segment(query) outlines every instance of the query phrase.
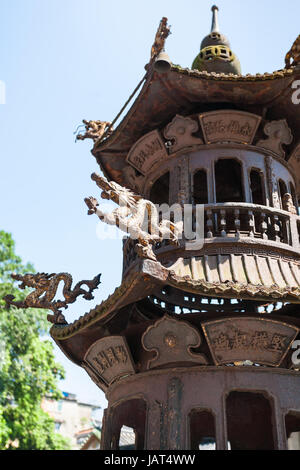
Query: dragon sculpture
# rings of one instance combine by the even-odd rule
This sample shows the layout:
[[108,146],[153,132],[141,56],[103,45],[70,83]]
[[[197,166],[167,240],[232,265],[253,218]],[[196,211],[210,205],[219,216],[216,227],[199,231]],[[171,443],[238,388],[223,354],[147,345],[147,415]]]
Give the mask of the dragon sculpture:
[[159,25],[155,38],[154,42],[151,49],[151,61],[152,61],[158,56],[160,52],[164,50],[165,42],[167,38],[170,34],[171,33],[170,28],[167,24],[168,19],[165,17],[163,17]]
[[85,133],[83,134],[79,134],[76,136],[76,140],[80,140],[91,139],[95,142],[100,139],[101,139],[104,134],[107,136],[111,135],[112,131],[112,123],[110,122],[97,120],[95,121],[90,120],[92,121],[83,120],[83,124],[85,125]]
[[[4,299],[6,303],[6,307],[9,309],[11,305],[21,308],[39,308],[53,310],[53,315],[48,315],[47,319],[52,323],[57,324],[65,324],[67,323],[61,312],[62,308],[67,309],[69,304],[74,303],[78,296],[82,295],[87,300],[91,300],[94,298],[92,294],[95,289],[99,286],[100,282],[101,274],[97,275],[92,281],[84,280],[77,283],[73,289],[71,289],[73,279],[71,275],[67,273],[54,274],[39,273],[35,274],[24,274],[26,275],[11,274],[13,279],[22,283],[18,287],[23,290],[29,287],[36,289],[21,301],[15,301],[13,295],[7,295]],[[58,300],[54,301],[60,281],[64,281],[63,294],[65,301]],[[89,290],[82,289],[83,284],[87,286]]]
[[154,204],[113,181],[109,181],[105,178],[93,173],[92,178],[102,190],[101,198],[111,200],[120,206],[110,213],[105,213],[100,210],[98,201],[93,197],[86,198],[85,201],[88,207],[88,215],[97,214],[100,220],[110,225],[115,225],[123,231],[129,234],[131,238],[137,240],[136,250],[139,256],[156,261],[156,257],[153,251],[153,245],[165,239],[169,240],[171,244],[179,244],[178,237],[182,230],[180,223],[175,224],[168,220],[164,219],[159,222],[159,215],[158,210]]
[[[293,44],[290,50],[286,55],[285,60],[285,64],[286,68],[290,68],[291,66],[295,66],[300,65],[300,35],[299,35]],[[293,59],[293,63],[292,61]]]

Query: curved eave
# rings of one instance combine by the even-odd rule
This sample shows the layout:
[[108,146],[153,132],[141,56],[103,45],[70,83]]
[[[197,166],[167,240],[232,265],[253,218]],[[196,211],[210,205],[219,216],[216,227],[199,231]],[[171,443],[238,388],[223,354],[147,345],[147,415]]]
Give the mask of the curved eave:
[[124,281],[107,299],[90,311],[82,316],[77,320],[70,324],[64,325],[55,325],[51,328],[50,333],[53,338],[57,340],[68,339],[78,332],[86,329],[92,327],[95,323],[100,321],[102,326],[106,324],[114,315],[116,311],[134,301],[137,301],[145,296],[147,291],[144,285],[145,281],[139,274],[135,273],[127,277]]
[[[278,284],[266,286],[266,285],[233,281],[208,281],[205,277],[193,276],[187,265],[185,260],[181,259],[170,269],[164,268],[160,263],[148,260],[141,260],[139,266],[134,273],[125,278],[122,283],[108,299],[71,324],[62,326],[53,326],[50,332],[52,337],[67,356],[76,363],[80,365],[87,350],[96,340],[111,334],[111,326],[113,322],[121,332],[125,329],[129,317],[130,309],[127,317],[124,307],[145,298],[153,293],[159,285],[170,285],[178,289],[204,296],[256,300],[260,300],[271,303],[277,301],[296,303],[300,303],[300,269],[299,273],[299,283],[293,287],[278,280]],[[189,271],[191,275],[183,275]],[[272,276],[276,279],[274,270]]]
[[[76,364],[81,365],[85,353],[94,341],[102,337],[110,335],[109,328],[109,322],[117,316],[121,309],[132,303],[136,302],[152,294],[155,289],[160,284],[165,282],[168,276],[168,270],[162,267],[160,263],[147,260],[141,260],[135,271],[126,277],[118,288],[103,302],[71,324],[63,325],[53,325],[49,333],[64,353]],[[119,320],[121,330],[126,324],[127,318],[124,318]]]
[[122,170],[126,156],[132,146],[140,137],[153,130],[168,124],[176,114],[187,115],[211,109],[215,106],[233,108],[262,114],[267,110],[266,119],[281,119],[286,118],[294,136],[294,140],[290,148],[290,153],[300,139],[300,114],[297,107],[292,101],[293,90],[290,85],[300,77],[300,70],[295,68],[282,70],[271,73],[244,76],[229,74],[230,75],[202,72],[182,68],[173,65],[169,73],[163,74],[152,72],[148,77],[143,87],[129,111],[112,135],[100,144],[96,143],[92,151],[99,164],[108,177],[116,179],[118,169]]
[[271,302],[280,302],[300,303],[300,288],[286,286],[285,288],[275,285],[267,287],[261,285],[247,284],[242,284],[235,282],[210,282],[203,280],[195,280],[188,276],[180,277],[173,274],[170,278],[168,284],[181,290],[210,297],[223,298],[229,298],[260,301]]

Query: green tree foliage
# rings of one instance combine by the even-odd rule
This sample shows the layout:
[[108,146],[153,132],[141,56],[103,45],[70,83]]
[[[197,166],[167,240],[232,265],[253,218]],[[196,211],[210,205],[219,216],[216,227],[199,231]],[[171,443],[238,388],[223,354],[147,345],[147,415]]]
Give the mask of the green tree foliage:
[[64,378],[64,369],[55,361],[53,347],[50,341],[44,339],[49,327],[46,317],[47,311],[35,309],[24,310],[13,307],[7,311],[2,297],[11,293],[18,300],[22,300],[29,292],[20,291],[10,276],[12,272],[20,274],[27,272],[35,272],[30,264],[24,265],[20,257],[16,256],[14,242],[10,234],[0,230],[0,449],[19,449],[60,450],[69,448],[69,442],[60,435],[55,432],[55,425],[53,419],[41,409],[42,398],[47,395],[54,399],[61,399],[61,393],[57,386],[58,380]]

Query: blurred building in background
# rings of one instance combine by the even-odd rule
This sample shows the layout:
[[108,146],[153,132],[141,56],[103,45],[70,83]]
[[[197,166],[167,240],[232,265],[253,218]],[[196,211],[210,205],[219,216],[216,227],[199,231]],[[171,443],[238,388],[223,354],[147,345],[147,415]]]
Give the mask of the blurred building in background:
[[75,394],[63,392],[63,397],[60,401],[54,400],[49,397],[44,398],[42,405],[42,409],[50,415],[54,419],[56,431],[65,437],[69,438],[71,443],[72,449],[80,449],[83,444],[90,436],[95,428],[100,428],[101,424],[101,418],[100,411],[101,407],[94,404],[80,402],[77,398]]

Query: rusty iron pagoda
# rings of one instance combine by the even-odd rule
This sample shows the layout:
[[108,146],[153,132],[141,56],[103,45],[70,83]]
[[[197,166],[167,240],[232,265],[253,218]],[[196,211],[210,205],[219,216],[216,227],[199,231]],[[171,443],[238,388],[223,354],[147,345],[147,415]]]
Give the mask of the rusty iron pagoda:
[[[240,64],[227,39],[219,30],[217,7],[213,7],[212,33],[205,37],[191,70],[172,65],[164,49],[169,30],[166,17],[162,19],[151,52],[141,90],[131,108],[115,130],[111,122],[85,121],[86,132],[80,139],[90,138],[94,140],[93,154],[105,176],[92,175],[104,198],[127,202],[129,209],[119,208],[106,220],[97,200],[92,197],[86,199],[90,214],[96,213],[102,221],[119,225],[130,215],[133,222],[128,232],[137,236],[123,239],[123,282],[108,299],[73,323],[67,324],[59,309],[74,300],[80,294],[89,299],[100,278],[85,282],[90,288],[89,293],[78,286],[62,303],[53,307],[54,319],[51,335],[67,357],[84,369],[106,395],[109,403],[104,415],[101,449],[118,449],[121,429],[124,425],[135,429],[135,449],[200,449],[210,442],[218,449],[287,449],[291,442],[296,445],[300,430],[300,367],[294,359],[294,342],[300,333],[300,218],[297,213],[300,194],[300,105],[295,104],[293,83],[300,79],[300,36],[287,55],[284,70],[262,74],[241,76]],[[158,224],[156,237],[149,237],[141,230],[141,214],[156,204],[193,205],[193,218],[198,205],[204,205],[204,246],[193,249],[190,240],[178,239],[174,224]],[[169,230],[170,238],[165,240],[162,234]]]

